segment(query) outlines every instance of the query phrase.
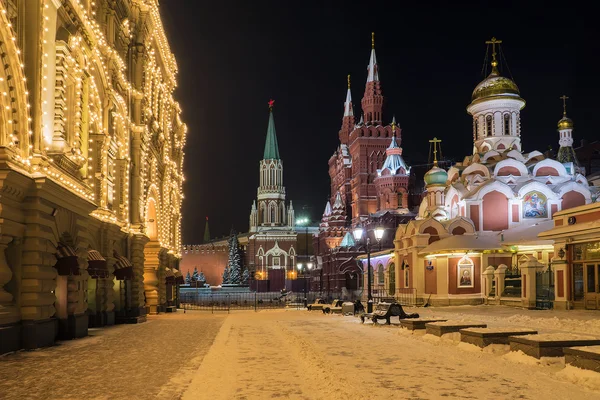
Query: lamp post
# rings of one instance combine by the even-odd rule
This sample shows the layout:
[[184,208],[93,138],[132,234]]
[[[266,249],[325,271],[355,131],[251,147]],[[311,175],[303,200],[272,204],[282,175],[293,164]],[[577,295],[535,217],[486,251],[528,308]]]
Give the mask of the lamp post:
[[[307,307],[307,283],[306,279],[310,276],[310,271],[313,267],[313,263],[312,262],[308,262],[305,266],[302,262],[297,264],[298,274],[302,273],[304,279],[304,307]],[[309,273],[307,276],[307,269]]]
[[[371,313],[373,310],[372,285],[372,272],[370,260],[370,239],[367,232],[365,243],[366,241],[367,261],[367,276],[368,274],[367,284],[368,290],[367,313]],[[353,235],[356,241],[359,242],[362,240],[365,230],[358,224],[353,231]],[[383,236],[385,229],[381,227],[376,227],[374,230],[375,237],[378,243],[379,243]]]
[[[305,230],[305,261],[309,263],[308,246],[308,226],[310,221],[307,217],[303,217],[296,220],[296,225],[299,226],[304,226]],[[300,265],[302,264],[297,264]]]

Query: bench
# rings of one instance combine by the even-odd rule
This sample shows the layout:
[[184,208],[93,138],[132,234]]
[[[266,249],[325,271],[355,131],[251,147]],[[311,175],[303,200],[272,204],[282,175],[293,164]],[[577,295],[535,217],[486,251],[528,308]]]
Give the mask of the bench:
[[565,357],[565,363],[579,368],[593,371],[600,372],[600,346],[596,345],[597,346],[573,347],[568,347],[563,349]]
[[467,328],[485,328],[488,326],[486,324],[477,322],[469,321],[442,321],[438,322],[430,322],[425,324],[426,330],[426,334],[431,334],[440,337],[444,334],[458,332],[462,329]]
[[444,322],[448,320],[444,319],[428,319],[422,318],[424,319],[417,318],[419,319],[405,319],[400,321],[401,326],[409,330],[419,330],[424,329],[426,328],[425,324],[431,322]]
[[397,316],[401,320],[407,318],[417,318],[420,316],[418,314],[414,313],[409,314],[405,313],[402,307],[399,303],[396,302],[392,303],[378,303],[375,310],[371,313],[364,313],[360,315],[361,323],[364,323],[365,319],[371,319],[375,325],[379,319],[385,319],[388,326],[391,322],[391,317]]
[[536,358],[547,357],[560,357],[564,356],[564,349],[568,347],[589,346],[600,345],[600,339],[590,336],[572,334],[558,333],[550,333],[546,334],[542,334],[518,336],[509,336],[510,351],[521,351],[526,354]]
[[326,304],[324,299],[317,298],[314,303],[307,306],[308,311],[319,310],[323,310],[324,305]]
[[461,335],[461,342],[469,343],[482,348],[492,344],[509,344],[509,336],[516,336],[533,334],[537,334],[537,331],[524,328],[512,328],[468,328],[460,329],[459,331]]
[[328,305],[324,305],[322,310],[324,314],[331,313],[341,313],[342,305],[343,301],[338,299],[334,299],[332,303]]

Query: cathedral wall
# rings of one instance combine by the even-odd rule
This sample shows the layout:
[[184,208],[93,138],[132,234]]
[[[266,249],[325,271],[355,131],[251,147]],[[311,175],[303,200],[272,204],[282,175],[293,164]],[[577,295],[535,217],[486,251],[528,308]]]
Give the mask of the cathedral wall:
[[561,209],[564,210],[586,204],[586,200],[584,196],[580,193],[575,191],[571,191],[564,194],[562,198],[562,204]]
[[505,195],[497,191],[493,191],[483,196],[483,230],[498,231],[508,229],[509,224],[508,217],[508,200]]
[[458,265],[462,257],[448,257],[448,294],[476,294],[481,293],[481,260],[479,256],[468,257],[473,263],[473,273],[471,277],[472,281],[473,287],[469,288],[459,288]]
[[195,267],[206,276],[206,282],[212,286],[216,286],[222,284],[222,274],[228,262],[229,254],[228,247],[225,243],[214,246],[210,245],[196,246],[190,246],[194,249],[186,249],[187,245],[182,252],[182,257],[179,266],[184,278],[189,270],[190,276],[193,272]]

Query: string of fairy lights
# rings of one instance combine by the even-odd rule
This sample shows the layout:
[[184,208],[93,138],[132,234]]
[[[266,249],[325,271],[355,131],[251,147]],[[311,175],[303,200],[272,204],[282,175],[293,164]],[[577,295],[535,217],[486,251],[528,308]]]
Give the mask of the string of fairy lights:
[[[177,64],[168,44],[156,2],[151,0],[133,0],[134,5],[148,12],[145,24],[146,39],[141,61],[143,65],[140,79],[134,84],[128,77],[125,50],[107,40],[101,26],[96,20],[97,1],[61,0],[62,5],[80,28],[67,36],[67,42],[59,38],[54,29],[57,12],[55,0],[43,0],[41,19],[42,40],[41,93],[41,118],[38,131],[32,128],[32,117],[24,65],[16,34],[2,2],[0,2],[0,34],[9,41],[0,41],[0,57],[4,70],[0,77],[0,92],[4,109],[0,110],[11,129],[0,138],[11,152],[11,162],[25,172],[45,175],[57,183],[99,206],[91,215],[103,221],[119,225],[123,230],[134,233],[144,229],[131,224],[130,207],[132,156],[137,151],[140,173],[137,181],[142,222],[147,219],[147,205],[151,195],[156,203],[158,240],[172,254],[181,255],[181,208],[183,175],[182,168],[187,127],[181,120],[181,108],[172,96],[176,85]],[[136,25],[126,18],[115,28],[122,37],[134,40]],[[137,116],[137,124],[132,115],[133,103],[141,105],[142,115]],[[81,174],[80,178],[64,167],[64,157]],[[140,134],[139,148],[132,148],[132,141],[136,131]]]

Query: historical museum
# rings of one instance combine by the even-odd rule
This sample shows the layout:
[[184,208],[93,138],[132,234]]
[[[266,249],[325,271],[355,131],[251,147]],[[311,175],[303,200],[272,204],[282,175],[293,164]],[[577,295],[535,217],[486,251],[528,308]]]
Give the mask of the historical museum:
[[186,126],[180,118],[181,108],[172,95],[177,83],[177,65],[161,22],[157,2],[153,0],[97,0],[93,1],[5,0],[0,3],[1,92],[0,137],[0,353],[52,345],[57,338],[68,339],[87,335],[88,328],[123,322],[143,322],[148,314],[174,310],[181,275],[177,269],[181,248],[180,238],[183,149],[186,137]]

